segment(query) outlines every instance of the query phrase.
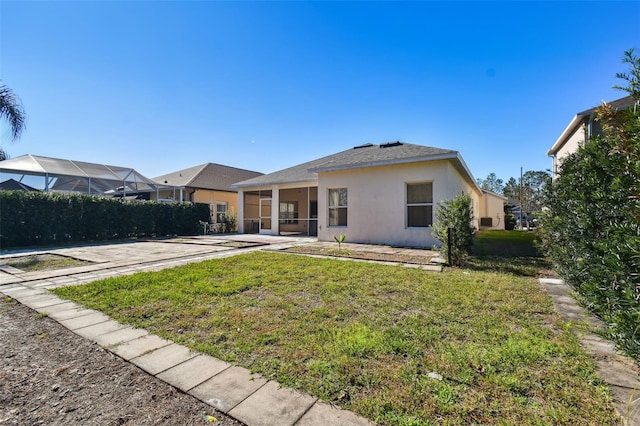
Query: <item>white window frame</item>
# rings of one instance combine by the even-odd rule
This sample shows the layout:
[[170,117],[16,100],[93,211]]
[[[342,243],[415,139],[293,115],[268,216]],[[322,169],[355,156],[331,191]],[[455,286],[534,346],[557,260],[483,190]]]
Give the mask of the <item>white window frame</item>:
[[[228,212],[228,202],[225,202],[220,201],[216,202],[216,214],[215,219],[216,219],[215,223],[221,223],[222,221],[220,217],[220,215],[229,213]],[[219,206],[224,206],[224,210],[222,211],[220,210]]]
[[[348,221],[348,188],[344,187],[340,188],[328,188],[328,216],[327,218],[328,222],[328,227],[347,227]],[[338,191],[338,205],[332,205],[332,199],[331,195],[333,191]],[[345,223],[343,224],[339,223],[340,215],[339,210],[344,208],[344,219]],[[332,224],[332,211],[336,211],[337,224]],[[340,197],[339,191],[345,191],[345,203],[341,205],[342,197]]]
[[[405,212],[406,228],[416,228],[418,229],[429,228],[433,226],[434,219],[433,218],[433,181],[421,181],[419,182],[405,182]],[[428,220],[428,224],[424,226],[420,225],[418,226],[414,225],[410,225],[409,220],[410,218],[409,211],[411,207],[431,207],[431,216]],[[409,185],[431,185],[431,201],[409,202]]]

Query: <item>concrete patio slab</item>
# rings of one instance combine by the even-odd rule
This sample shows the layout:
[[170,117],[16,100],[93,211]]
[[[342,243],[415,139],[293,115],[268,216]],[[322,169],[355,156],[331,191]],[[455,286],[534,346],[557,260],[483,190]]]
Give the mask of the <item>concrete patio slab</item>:
[[636,390],[631,390],[627,388],[614,385],[610,385],[610,389],[613,396],[614,401],[617,401],[620,406],[619,413],[620,417],[624,420],[620,423],[624,426],[635,426],[640,425],[640,391]]
[[131,362],[150,374],[155,375],[163,371],[182,363],[187,360],[196,356],[197,354],[192,352],[187,348],[177,344],[173,343],[171,344],[139,357],[133,358],[129,361]]
[[540,282],[543,284],[561,285],[563,284],[563,280],[562,279],[552,278],[540,278]]
[[128,361],[134,358],[153,351],[165,346],[167,346],[173,342],[171,342],[154,335],[147,335],[136,339],[128,341],[109,348],[110,351]]
[[29,306],[30,302],[37,302],[43,300],[49,299],[56,296],[49,292],[45,290],[36,289],[33,291],[38,291],[38,294],[31,294],[27,296],[21,295],[14,297],[23,304]]
[[186,392],[230,367],[231,365],[216,358],[204,355],[197,355],[195,357],[164,371],[157,375],[157,377],[185,392]]
[[114,331],[96,336],[92,339],[101,346],[107,348],[111,346],[114,346],[143,337],[149,335],[148,331],[141,329],[137,329],[127,326],[124,327],[124,328]]
[[276,381],[270,381],[263,386],[239,404],[229,411],[229,415],[251,426],[269,426],[273,425],[290,426],[294,425],[302,416],[317,400],[317,398],[309,396],[288,388],[282,388]]
[[90,315],[96,312],[95,310],[85,308],[80,305],[77,305],[80,307],[73,309],[74,308],[64,311],[55,312],[48,315],[59,322],[74,318],[83,316]]
[[356,415],[355,413],[345,410],[339,408],[322,401],[317,401],[303,416],[295,425],[298,426],[323,426],[330,425],[353,426],[375,426],[375,424],[364,418]]
[[8,285],[23,282],[24,280],[18,276],[14,275],[10,275],[4,272],[0,278],[0,286]]
[[61,299],[62,303],[53,305],[43,306],[35,308],[36,311],[46,314],[50,316],[54,314],[67,311],[80,310],[84,309],[82,306],[70,301],[68,301]]
[[9,288],[4,288],[3,291],[6,295],[18,300],[30,296],[38,295],[47,293],[46,290],[34,289],[29,288],[23,286],[19,287]]
[[4,264],[3,265],[1,259],[0,262],[0,271],[12,274],[19,274],[25,272],[21,270],[12,266]]
[[190,390],[188,393],[205,402],[223,412],[227,413],[237,405],[267,383],[266,380],[257,375],[253,375],[247,370],[240,367],[232,366],[210,379]]
[[92,325],[73,330],[77,334],[87,339],[91,340],[96,341],[97,337],[103,334],[110,333],[114,331],[120,330],[126,327],[118,322],[113,320],[107,320],[109,321],[102,322]]
[[85,327],[105,322],[110,320],[111,318],[97,311],[93,311],[93,313],[65,320],[59,321],[60,324],[73,331],[74,330]]
[[60,304],[64,304],[65,300],[61,299],[55,295],[50,293],[40,296],[36,296],[26,299],[21,300],[21,304],[22,303],[32,309],[38,310],[37,309]]

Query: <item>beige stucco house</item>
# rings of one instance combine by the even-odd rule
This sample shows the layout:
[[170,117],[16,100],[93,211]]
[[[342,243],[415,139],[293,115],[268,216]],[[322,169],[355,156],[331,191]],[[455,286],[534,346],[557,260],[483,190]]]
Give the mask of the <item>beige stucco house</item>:
[[[594,107],[576,114],[568,125],[555,142],[551,148],[547,151],[547,155],[552,158],[552,175],[555,180],[559,172],[562,161],[567,155],[577,151],[579,146],[589,139],[590,137],[601,133],[602,129],[595,117],[595,111],[597,107]],[[632,96],[628,96],[608,103],[614,110],[622,110],[632,106],[636,103]]]
[[208,204],[211,212],[211,223],[219,223],[222,214],[238,211],[238,196],[237,189],[232,187],[233,183],[263,175],[262,173],[213,163],[206,163],[196,166],[153,178],[155,182],[165,187],[156,194],[152,194],[152,199],[157,199],[161,201],[185,201]]
[[475,226],[479,229],[481,220],[485,228],[504,229],[503,197],[496,194],[483,192],[478,186],[459,153],[456,151],[398,142],[377,145],[366,144],[289,168],[233,184],[238,190],[239,199],[238,216],[240,232],[279,235],[295,234],[317,236],[320,241],[332,241],[334,237],[344,232],[349,242],[418,247],[431,247],[439,242],[431,236],[431,226],[434,222],[436,205],[439,201],[449,199],[462,192],[469,193],[473,200]]

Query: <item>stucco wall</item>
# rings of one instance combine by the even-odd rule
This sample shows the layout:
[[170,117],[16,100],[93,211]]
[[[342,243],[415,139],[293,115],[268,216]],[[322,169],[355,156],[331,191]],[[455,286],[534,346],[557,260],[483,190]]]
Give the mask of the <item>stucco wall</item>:
[[[406,182],[433,182],[433,207],[434,221],[437,202],[446,199],[450,199],[461,192],[471,193],[474,200],[474,212],[479,210],[479,196],[448,161],[434,161],[426,163],[414,163],[401,165],[376,167],[333,172],[323,172],[318,174],[318,202],[319,210],[318,239],[322,241],[332,241],[335,236],[344,233],[348,242],[379,244],[387,244],[399,246],[429,247],[440,243],[431,236],[431,228],[406,228]],[[328,227],[328,189],[344,187],[348,189],[347,227]]]
[[552,166],[553,176],[555,177],[557,174],[564,158],[568,155],[577,151],[579,146],[584,143],[586,134],[584,125],[579,125],[576,129],[569,137],[562,147],[558,151],[552,161]]
[[482,227],[482,229],[490,229],[503,230],[505,229],[504,216],[504,206],[505,200],[498,196],[489,193],[485,193],[481,200],[480,217],[488,217],[492,218],[492,227]]
[[[215,215],[217,202],[227,202],[227,212],[233,212],[237,214],[238,210],[238,194],[234,192],[219,191],[204,189],[196,189],[187,187],[183,189],[182,194],[183,200],[197,203],[201,203],[213,206],[212,211]],[[159,191],[159,198],[162,200],[180,199],[180,194],[179,190],[172,190],[163,190]],[[151,197],[152,200],[156,200],[156,194],[152,192]],[[213,217],[211,219],[213,222]]]
[[[216,207],[216,203],[221,202],[227,202],[227,212],[230,213],[237,214],[238,210],[238,194],[234,192],[215,191],[211,190],[196,189],[192,196],[192,201],[196,203],[203,203],[212,206],[212,212],[217,214]],[[210,219],[213,221],[215,216]]]

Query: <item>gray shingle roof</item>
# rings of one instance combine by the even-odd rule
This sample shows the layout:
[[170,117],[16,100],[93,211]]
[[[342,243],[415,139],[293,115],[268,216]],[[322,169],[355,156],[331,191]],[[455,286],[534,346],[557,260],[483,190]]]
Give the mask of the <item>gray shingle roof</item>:
[[16,179],[11,178],[0,183],[0,190],[5,190],[9,191],[10,190],[33,191],[39,191],[39,190],[23,183],[15,180]]
[[154,178],[153,180],[161,184],[179,187],[188,187],[214,190],[238,192],[231,186],[232,184],[262,175],[262,173],[213,163],[206,163],[200,165],[181,170]]
[[235,187],[245,187],[311,181],[317,181],[317,172],[407,163],[412,162],[459,158],[457,151],[398,142],[391,142],[382,145],[367,144],[356,147],[312,161],[265,175],[237,183]]

